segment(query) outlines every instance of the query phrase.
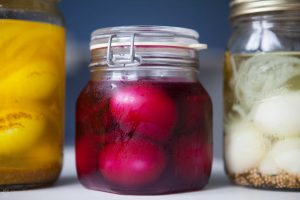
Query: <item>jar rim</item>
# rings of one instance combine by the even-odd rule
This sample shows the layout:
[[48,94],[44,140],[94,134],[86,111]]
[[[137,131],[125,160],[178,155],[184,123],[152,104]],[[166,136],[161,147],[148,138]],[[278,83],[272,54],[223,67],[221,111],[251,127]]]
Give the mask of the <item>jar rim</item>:
[[168,34],[181,35],[193,38],[198,40],[199,36],[198,32],[192,29],[179,27],[167,26],[147,25],[134,25],[132,26],[121,26],[111,27],[101,28],[96,30],[92,32],[92,40],[93,38],[94,37],[98,37],[96,36],[101,35],[108,34],[106,35],[112,34],[123,33],[127,33],[148,32],[152,32],[164,34]]
[[230,17],[229,17],[231,20],[237,17],[243,16],[246,15],[258,13],[262,13],[278,11],[300,11],[300,4],[299,0],[231,0],[230,3]]
[[[133,26],[123,26],[103,28],[98,29],[92,32],[91,37],[90,49],[105,48],[109,46],[129,46],[132,42],[132,36],[135,36],[134,41],[134,45],[145,46],[167,46],[182,47],[194,49],[199,50],[208,48],[206,44],[201,44],[198,42],[199,36],[198,32],[192,29],[177,27],[168,26],[146,25],[137,25]],[[110,41],[110,37],[114,37],[115,42]]]

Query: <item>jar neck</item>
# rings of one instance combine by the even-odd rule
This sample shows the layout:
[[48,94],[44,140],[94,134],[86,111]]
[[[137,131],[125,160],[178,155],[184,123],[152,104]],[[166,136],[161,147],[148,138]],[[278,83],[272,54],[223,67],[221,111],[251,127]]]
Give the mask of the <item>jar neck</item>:
[[0,0],[0,19],[17,19],[22,20],[35,21],[49,23],[61,26],[65,25],[64,24],[63,17],[58,8],[58,0]]
[[[95,49],[91,50],[91,62],[90,66],[91,70],[96,68],[105,69],[121,68],[136,67],[150,68],[157,67],[191,68],[197,70],[199,65],[198,52],[197,50],[187,48],[169,47],[166,46],[162,47],[140,46],[136,46],[134,50],[134,57],[138,59],[130,62],[131,55],[129,47],[124,46],[122,47],[113,47],[111,50],[111,56],[112,57],[108,58],[107,48]],[[113,62],[113,65],[109,64]]]
[[300,33],[300,12],[298,11],[277,11],[275,12],[259,13],[237,17],[231,20],[232,22],[233,28],[236,30],[244,30],[246,31],[250,29],[253,30],[272,29],[272,30],[280,32],[281,31],[286,33],[290,32],[295,33]]
[[1,9],[2,8],[6,9],[23,10],[32,10],[36,11],[52,13],[56,13],[58,9],[57,10],[57,5],[58,1],[56,0],[14,0],[0,0]]
[[142,80],[146,81],[167,82],[198,82],[198,70],[191,68],[182,68],[176,67],[178,68],[162,66],[143,67],[138,67],[114,68],[105,68],[107,69],[100,68],[94,68],[91,72],[91,80],[94,81],[137,81]]

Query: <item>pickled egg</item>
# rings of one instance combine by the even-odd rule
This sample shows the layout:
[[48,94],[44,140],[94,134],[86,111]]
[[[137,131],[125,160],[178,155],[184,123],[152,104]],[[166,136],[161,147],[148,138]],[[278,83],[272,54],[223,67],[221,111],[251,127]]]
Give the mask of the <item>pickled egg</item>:
[[34,61],[36,62],[31,62],[25,65],[21,68],[11,73],[6,77],[2,78],[0,85],[1,97],[3,98],[16,99],[20,99],[41,100],[49,98],[59,86],[64,83],[59,80],[63,80],[63,78],[60,78],[59,72],[56,71],[55,67],[51,62],[43,61]]
[[9,110],[5,111],[1,111],[0,114],[0,155],[10,154],[22,152],[22,151],[26,150],[35,144],[43,133],[45,133],[47,129],[47,121],[43,115],[31,111],[13,110]]
[[300,176],[300,138],[290,138],[282,140],[281,140],[274,144],[274,146],[271,152],[271,156],[274,161],[274,162],[278,167],[286,172]]
[[76,153],[76,162],[77,172],[79,176],[82,176],[91,174],[97,171],[98,152],[99,150],[95,136],[90,134],[86,134],[85,136],[81,137],[81,139],[76,140],[76,149],[75,147]]
[[130,86],[116,90],[112,97],[110,106],[112,114],[119,124],[122,129],[126,132],[130,132],[134,131],[138,134],[162,142],[166,141],[170,138],[173,129],[176,123],[177,117],[177,113],[176,106],[172,99],[161,89],[147,84],[136,85]]
[[270,135],[276,137],[284,137],[291,136],[300,135],[300,120],[299,116],[300,110],[300,92],[292,92],[294,93],[286,94],[266,99],[258,103],[253,109],[251,113],[254,123],[263,130],[265,134]]
[[225,135],[225,147],[226,145],[225,153],[225,157],[227,165],[229,172],[234,173],[242,173],[252,168],[257,167],[263,158],[269,146],[269,142],[265,139],[261,133],[254,125],[249,122],[236,122],[229,127]]
[[203,133],[196,133],[189,135],[182,135],[174,146],[175,174],[183,180],[187,181],[191,183],[199,182],[203,181],[207,181],[209,177],[211,172],[212,160],[212,151],[211,146],[205,137]]
[[61,160],[62,156],[62,152],[61,151],[62,145],[61,145],[50,143],[48,141],[44,141],[37,145],[34,145],[34,148],[30,148],[30,150],[27,154],[28,158],[27,157],[27,162],[33,166],[38,167],[40,167],[52,165],[59,164],[63,161]]
[[260,164],[258,168],[259,168],[260,173],[264,174],[265,175],[276,175],[279,171],[279,169],[274,160],[271,153],[268,153],[264,158]]
[[159,146],[147,140],[143,139],[133,139],[128,141],[122,142],[118,142],[106,145],[103,149],[99,154],[99,169],[103,176],[109,181],[114,184],[119,185],[126,187],[141,187],[145,185],[149,184],[155,181],[162,173],[166,166],[166,157],[163,149]]

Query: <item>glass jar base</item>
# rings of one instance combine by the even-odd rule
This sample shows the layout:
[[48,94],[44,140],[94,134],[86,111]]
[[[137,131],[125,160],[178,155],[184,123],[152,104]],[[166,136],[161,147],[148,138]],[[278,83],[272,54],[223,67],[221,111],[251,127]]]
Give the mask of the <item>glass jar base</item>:
[[1,169],[0,167],[0,191],[22,190],[30,189],[34,188],[45,187],[53,184],[58,178],[60,174],[61,170],[61,169],[60,165],[54,165],[50,166],[32,169]]
[[150,195],[148,196],[155,195],[162,195],[173,194],[189,192],[197,191],[201,190],[206,186],[198,187],[200,188],[188,189],[183,189],[165,190],[148,190],[150,191],[144,190],[123,190],[107,188],[100,189],[95,187],[91,187],[83,186],[86,188],[92,190],[104,192],[115,194],[124,195]]
[[52,186],[55,182],[57,180],[52,181],[47,183],[26,184],[20,184],[4,185],[0,185],[0,192],[19,191],[17,190],[27,190],[31,189],[47,187]]
[[194,183],[187,183],[177,182],[173,180],[172,182],[167,181],[158,185],[146,186],[138,188],[127,188],[119,186],[105,184],[95,176],[93,177],[79,177],[80,182],[86,189],[104,192],[115,194],[124,195],[145,195],[149,196],[154,195],[160,195],[175,194],[189,192],[199,191],[205,189],[208,183],[208,177],[204,180],[200,180]]

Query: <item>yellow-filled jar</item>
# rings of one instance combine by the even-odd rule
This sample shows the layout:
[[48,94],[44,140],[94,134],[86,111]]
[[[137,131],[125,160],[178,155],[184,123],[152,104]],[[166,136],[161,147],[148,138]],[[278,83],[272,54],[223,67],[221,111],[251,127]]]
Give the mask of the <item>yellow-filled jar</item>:
[[58,177],[60,173],[62,164],[62,150],[64,127],[65,63],[65,31],[63,25],[63,19],[57,7],[58,0],[0,0],[0,51],[0,163],[0,190],[23,189],[48,185],[53,183]]

